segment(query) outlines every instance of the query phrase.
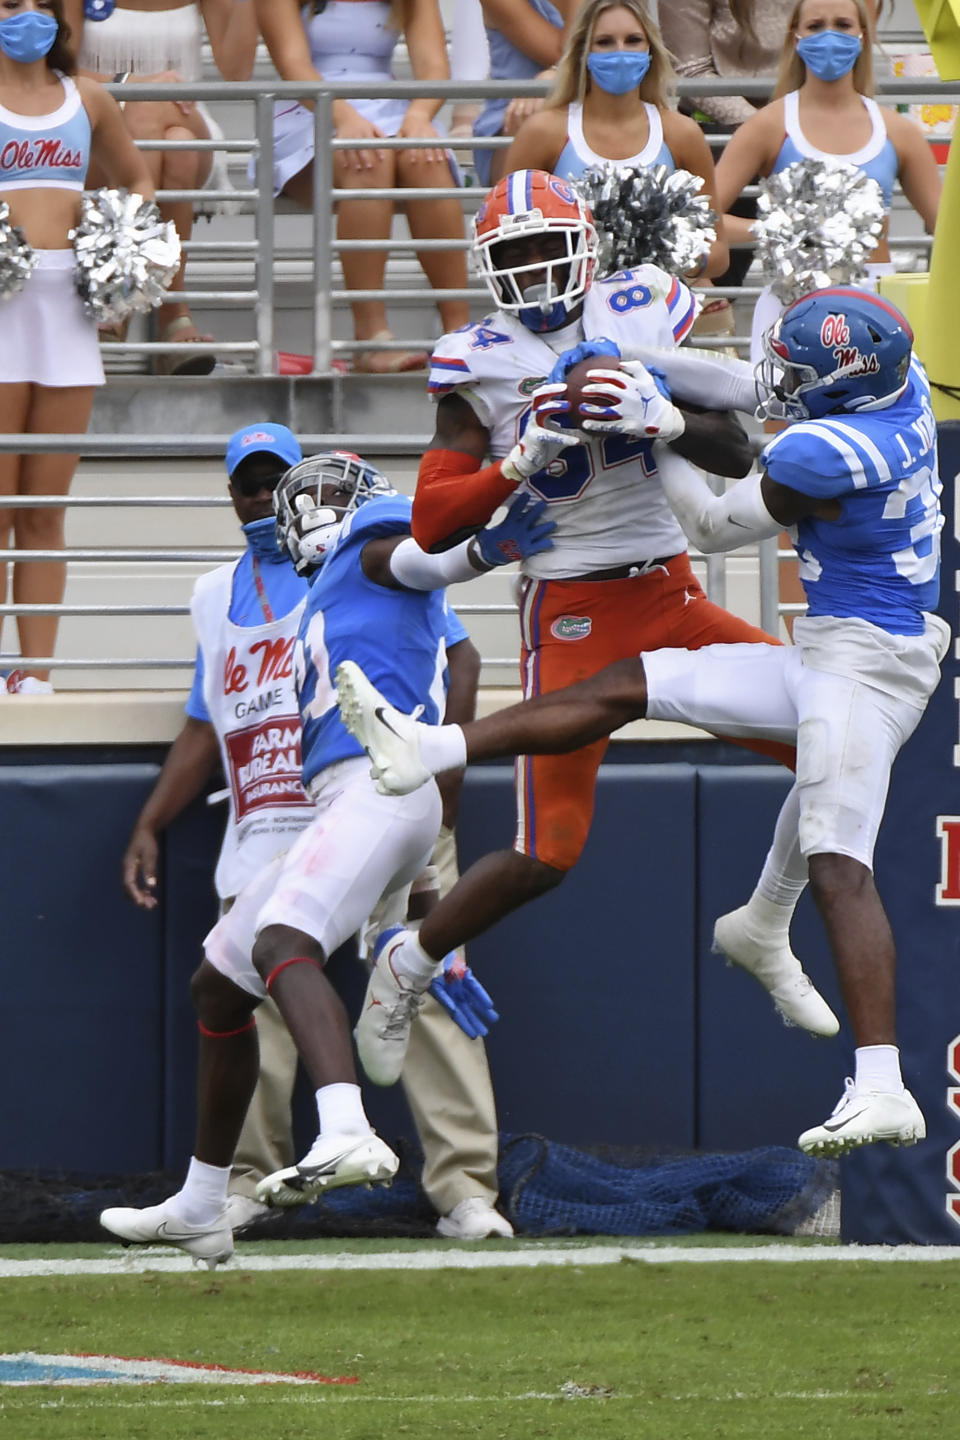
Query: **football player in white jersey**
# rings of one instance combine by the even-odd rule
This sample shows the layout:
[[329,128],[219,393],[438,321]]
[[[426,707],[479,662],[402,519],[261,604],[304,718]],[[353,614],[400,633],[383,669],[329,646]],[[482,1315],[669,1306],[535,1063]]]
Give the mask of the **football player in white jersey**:
[[[372,1129],[364,1112],[345,1007],[322,972],[327,958],[360,929],[381,898],[403,894],[428,866],[443,816],[439,790],[433,785],[409,797],[387,799],[374,789],[362,751],[338,719],[333,680],[335,666],[348,655],[360,653],[394,699],[437,720],[444,697],[445,588],[549,545],[552,525],[542,519],[543,504],[518,495],[505,518],[441,556],[426,555],[410,536],[410,501],[397,494],[379,472],[355,455],[333,453],[313,457],[290,468],[275,491],[278,541],[311,582],[293,658],[302,728],[303,784],[315,808],[309,825],[286,852],[253,875],[204,941],[205,957],[190,983],[200,1031],[196,1141],[184,1186],[158,1206],[107,1208],[100,1217],[105,1228],[128,1243],[168,1243],[213,1267],[233,1253],[226,1194],[237,1142],[257,1078],[258,1052],[254,1011],[267,994],[275,1000],[315,1087],[320,1131],[306,1158],[261,1180],[256,1194],[263,1203],[299,1205],[336,1186],[390,1181],[399,1160]],[[420,1006],[420,994],[398,974],[398,1008],[408,1027]]]
[[[728,475],[741,476],[751,468],[753,453],[739,422],[726,412],[670,402],[642,365],[598,373],[592,392],[595,431],[555,428],[566,407],[563,382],[542,383],[581,358],[675,353],[696,318],[695,296],[685,284],[650,264],[595,280],[597,237],[589,212],[566,181],[529,169],[508,175],[493,189],[477,216],[475,242],[479,263],[497,307],[496,313],[439,340],[431,362],[429,386],[437,399],[436,432],[419,468],[412,532],[424,548],[442,547],[483,523],[518,487],[546,500],[556,525],[553,548],[524,562],[520,598],[522,687],[526,697],[547,693],[644,649],[740,642],[776,644],[771,636],[709,601],[692,571],[684,535],[660,487],[654,441],[663,440],[671,453]],[[518,907],[559,885],[580,856],[591,825],[597,772],[608,745],[605,736],[573,755],[521,757],[516,771],[517,828],[514,846],[468,871],[424,923],[418,940],[428,955],[439,957]],[[762,982],[785,1018],[818,1034],[835,1034],[837,1020],[802,970],[784,934],[726,937],[726,953]],[[792,767],[792,746],[755,744],[756,748]]]
[[[794,646],[714,645],[696,652],[665,648],[621,661],[582,683],[467,726],[430,729],[385,708],[360,671],[347,665],[340,678],[341,706],[347,725],[364,743],[382,787],[398,794],[431,774],[470,760],[533,752],[559,754],[583,745],[638,717],[683,721],[733,736],[760,735],[798,744],[797,781],[784,810],[800,813],[796,868],[809,882],[827,931],[856,1048],[856,1071],[831,1117],[801,1134],[798,1144],[809,1153],[836,1155],[876,1140],[910,1146],[926,1136],[923,1114],[902,1081],[896,1039],[894,938],[873,881],[872,860],[893,761],[922,718],[949,643],[949,627],[931,611],[938,597],[940,511],[935,427],[924,370],[911,357],[913,335],[900,312],[879,297],[852,288],[818,291],[792,304],[768,332],[757,384],[769,413],[793,422],[764,449],[762,474],[745,478],[719,498],[689,469],[659,455],[667,495],[688,536],[707,552],[732,549],[792,527],[809,609],[796,623]],[[790,820],[779,840],[798,829]]]

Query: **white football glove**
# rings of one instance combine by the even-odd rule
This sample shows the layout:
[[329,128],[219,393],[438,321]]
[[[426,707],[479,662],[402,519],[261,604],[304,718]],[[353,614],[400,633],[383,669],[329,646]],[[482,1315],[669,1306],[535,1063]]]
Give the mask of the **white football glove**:
[[685,431],[685,418],[678,408],[663,394],[655,379],[641,362],[625,362],[619,370],[598,369],[589,371],[589,383],[583,386],[584,401],[580,412],[591,417],[582,421],[583,429],[600,434],[610,433],[668,441],[678,438]]
[[532,392],[530,418],[522,436],[502,462],[501,469],[506,478],[518,484],[545,468],[566,448],[583,443],[584,436],[576,429],[559,427],[558,418],[570,411],[565,382],[543,384]]

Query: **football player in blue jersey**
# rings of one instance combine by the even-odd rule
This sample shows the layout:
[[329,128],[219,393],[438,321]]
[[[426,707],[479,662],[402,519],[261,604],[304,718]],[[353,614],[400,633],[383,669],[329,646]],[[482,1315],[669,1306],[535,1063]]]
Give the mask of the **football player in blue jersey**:
[[836,1155],[873,1141],[910,1145],[925,1137],[925,1119],[902,1079],[896,1042],[894,937],[873,881],[872,860],[893,761],[920,721],[949,642],[949,629],[932,611],[938,597],[940,511],[935,427],[926,375],[912,355],[912,333],[902,314],[880,297],[856,289],[826,289],[798,300],[771,326],[756,381],[763,412],[791,422],[762,452],[762,469],[715,497],[701,475],[674,461],[665,445],[658,461],[666,494],[689,539],[706,552],[728,550],[790,530],[799,554],[809,613],[796,621],[792,648],[739,644],[653,651],[609,666],[593,678],[463,727],[422,725],[386,706],[357,666],[344,666],[338,680],[344,722],[368,749],[380,788],[398,794],[464,761],[518,754],[567,752],[642,716],[688,723],[734,737],[761,736],[798,743],[797,779],[781,814],[764,875],[777,874],[784,888],[763,900],[769,910],[790,909],[807,878],[825,924],[856,1048],[856,1071],[831,1117],[801,1134],[798,1144],[809,1153]]
[[[333,673],[345,658],[358,655],[396,705],[438,721],[444,699],[445,636],[448,629],[445,588],[550,546],[553,525],[542,518],[544,502],[518,495],[503,518],[442,555],[426,555],[410,536],[411,502],[395,492],[382,474],[355,454],[329,453],[299,462],[286,473],[275,491],[278,542],[310,582],[294,659],[302,723],[303,784],[316,807],[316,816],[288,850],[252,877],[205,940],[205,956],[191,984],[201,1037],[195,1150],[183,1188],[156,1207],[105,1209],[100,1223],[128,1243],[168,1243],[213,1266],[230,1256],[234,1245],[226,1207],[230,1166],[259,1070],[254,1011],[268,994],[275,1000],[316,1089],[319,1134],[304,1161],[266,1177],[257,1187],[258,1198],[269,1204],[300,1204],[335,1186],[390,1181],[399,1160],[370,1127],[361,1101],[346,1010],[322,972],[327,958],[359,930],[382,897],[402,897],[428,865],[441,825],[441,795],[434,784],[407,797],[386,797],[373,787],[362,748],[343,727],[336,704]],[[408,982],[397,970],[397,1000],[382,1023],[410,1025],[425,988]],[[452,987],[467,1013],[462,1028],[484,1013],[488,998],[466,971]]]

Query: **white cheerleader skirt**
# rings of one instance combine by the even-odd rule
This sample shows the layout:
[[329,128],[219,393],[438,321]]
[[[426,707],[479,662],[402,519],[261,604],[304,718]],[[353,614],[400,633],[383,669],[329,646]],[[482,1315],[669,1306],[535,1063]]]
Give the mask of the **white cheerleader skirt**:
[[86,314],[75,284],[76,258],[73,249],[34,251],[37,264],[22,290],[7,299],[0,300],[0,384],[28,382],[51,387],[99,386],[105,383],[96,322]]
[[[750,361],[755,367],[763,358],[762,337],[786,307],[784,303],[774,294],[771,286],[765,286],[757,298],[753,314],[751,332]],[[877,262],[866,266],[866,278],[853,287],[873,292],[877,291],[879,277],[894,273],[895,268],[892,262]]]

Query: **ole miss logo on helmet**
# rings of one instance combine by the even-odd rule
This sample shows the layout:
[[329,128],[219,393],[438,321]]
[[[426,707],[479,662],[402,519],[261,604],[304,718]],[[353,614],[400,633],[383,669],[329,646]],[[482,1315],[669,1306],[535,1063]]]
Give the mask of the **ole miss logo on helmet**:
[[39,169],[76,169],[82,167],[83,159],[81,151],[67,148],[59,138],[46,137],[40,138],[8,141],[0,151],[0,171],[18,170],[23,171]]
[[820,339],[824,347],[833,351],[837,369],[851,375],[877,373],[880,368],[878,357],[874,354],[864,355],[857,346],[850,344],[851,337],[846,315],[841,313],[831,313],[825,317],[821,326]]

